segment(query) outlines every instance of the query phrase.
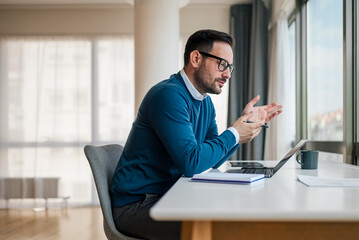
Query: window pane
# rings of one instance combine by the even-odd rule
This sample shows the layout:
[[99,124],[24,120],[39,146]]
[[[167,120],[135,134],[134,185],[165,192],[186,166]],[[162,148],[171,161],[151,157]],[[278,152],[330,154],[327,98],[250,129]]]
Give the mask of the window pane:
[[307,58],[308,64],[308,122],[309,130],[308,137],[312,140],[343,140],[343,1],[337,0],[312,0],[308,2],[308,24],[307,22],[308,36],[307,42],[308,48]]
[[9,142],[47,142],[54,141],[58,142],[89,141],[91,137],[91,110],[90,106],[91,100],[90,41],[56,40],[30,40],[7,40],[1,41],[1,47],[3,51],[1,55],[1,86],[3,95],[1,96],[2,106],[0,110],[2,115],[1,124],[2,140]]
[[1,162],[0,162],[2,177],[22,177],[26,178],[37,177],[59,177],[58,195],[62,197],[70,196],[69,200],[72,204],[87,203],[91,202],[92,194],[92,175],[89,169],[88,163],[83,152],[83,147],[56,147],[52,148],[48,147],[36,148],[16,148],[0,149]]
[[133,37],[120,37],[122,38],[100,40],[97,42],[98,62],[98,98],[99,141],[114,141],[124,143],[126,140],[134,119],[134,45]]

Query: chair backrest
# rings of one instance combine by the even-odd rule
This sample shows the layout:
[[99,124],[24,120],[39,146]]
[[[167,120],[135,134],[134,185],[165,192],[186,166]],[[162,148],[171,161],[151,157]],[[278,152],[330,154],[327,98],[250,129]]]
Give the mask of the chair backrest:
[[115,171],[118,162],[122,153],[123,149],[122,145],[112,144],[114,145],[98,146],[93,146],[89,145],[85,146],[84,151],[86,156],[88,160],[92,171],[100,201],[100,203],[104,219],[104,230],[106,235],[108,239],[127,240],[136,240],[135,238],[131,238],[124,235],[117,230],[113,218],[112,213],[112,209],[110,195],[110,189],[111,181]]

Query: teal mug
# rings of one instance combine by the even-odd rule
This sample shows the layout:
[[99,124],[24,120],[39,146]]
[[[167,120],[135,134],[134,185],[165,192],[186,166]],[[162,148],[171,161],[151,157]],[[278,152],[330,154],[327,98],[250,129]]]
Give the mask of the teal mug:
[[296,159],[299,164],[300,164],[302,169],[317,169],[318,167],[318,159],[319,151],[315,150],[301,150],[299,154],[297,155]]

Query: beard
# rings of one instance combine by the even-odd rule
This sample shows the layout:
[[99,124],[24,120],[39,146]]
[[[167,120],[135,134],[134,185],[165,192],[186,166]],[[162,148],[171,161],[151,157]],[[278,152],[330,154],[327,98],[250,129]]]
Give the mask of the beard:
[[218,81],[222,81],[226,82],[226,79],[222,78],[217,78],[213,79],[212,75],[210,73],[204,66],[204,62],[203,61],[201,65],[199,68],[194,74],[194,80],[201,93],[217,94],[221,94],[222,90],[217,83]]

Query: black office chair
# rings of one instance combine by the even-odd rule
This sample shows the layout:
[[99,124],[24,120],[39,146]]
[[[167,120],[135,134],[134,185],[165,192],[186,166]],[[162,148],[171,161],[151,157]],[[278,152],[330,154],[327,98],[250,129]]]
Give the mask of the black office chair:
[[109,240],[139,240],[139,239],[128,237],[121,233],[117,230],[113,219],[112,212],[111,202],[109,188],[114,172],[123,150],[123,146],[114,144],[113,145],[99,146],[93,146],[89,145],[85,146],[84,151],[86,156],[88,160],[92,171],[100,201],[101,209],[103,214],[104,222],[104,229],[106,236]]

